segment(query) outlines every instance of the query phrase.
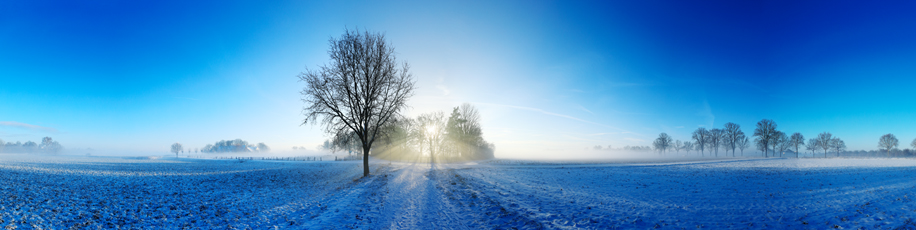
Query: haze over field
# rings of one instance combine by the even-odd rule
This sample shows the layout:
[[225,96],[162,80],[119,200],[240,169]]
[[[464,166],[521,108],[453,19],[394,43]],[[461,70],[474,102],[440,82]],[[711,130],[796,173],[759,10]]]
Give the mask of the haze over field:
[[247,2],[59,2],[5,1],[0,6],[0,138],[7,142],[39,142],[47,135],[78,154],[87,150],[110,153],[165,153],[175,141],[197,149],[221,140],[239,139],[268,145],[276,152],[291,151],[294,146],[313,150],[329,138],[319,126],[302,125],[302,82],[295,76],[328,61],[328,39],[350,29],[381,31],[396,49],[398,60],[409,62],[418,87],[405,114],[412,117],[435,111],[447,111],[466,102],[479,108],[484,139],[496,146],[496,158],[587,158],[608,156],[590,149],[594,146],[649,146],[662,131],[677,140],[689,140],[697,127],[716,128],[727,122],[739,123],[749,135],[758,120],[773,119],[785,132],[801,132],[809,138],[826,131],[843,138],[849,150],[876,150],[879,136],[894,133],[905,148],[916,136],[916,102],[911,91],[916,83],[916,18],[911,14],[916,7],[911,1],[855,2],[768,1],[762,4],[730,1],[694,2],[584,2],[480,1],[471,2],[377,1],[318,2],[314,1]]

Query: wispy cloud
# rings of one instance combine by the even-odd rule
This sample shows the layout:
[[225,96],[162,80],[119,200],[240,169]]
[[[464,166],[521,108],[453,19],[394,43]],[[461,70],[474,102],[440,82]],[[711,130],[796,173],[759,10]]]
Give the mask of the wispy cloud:
[[24,129],[36,131],[39,131],[53,133],[57,133],[58,131],[57,129],[49,127],[46,127],[34,125],[23,123],[11,121],[0,121],[0,127],[8,127]]
[[583,106],[579,105],[575,105],[576,108],[584,111],[589,113],[590,114],[595,115],[594,113]]
[[479,104],[495,106],[499,106],[512,108],[516,109],[532,111],[541,113],[547,115],[555,116],[569,119],[590,124],[596,125],[624,132],[629,132],[629,131],[608,125],[590,121],[571,116],[568,115],[555,113],[546,111],[541,109],[521,106],[507,105],[500,104],[484,103],[477,102],[473,104]]
[[702,106],[703,106],[697,114],[699,116],[705,117],[707,127],[714,127],[715,115],[712,113],[711,108],[708,102],[709,101],[704,100]]

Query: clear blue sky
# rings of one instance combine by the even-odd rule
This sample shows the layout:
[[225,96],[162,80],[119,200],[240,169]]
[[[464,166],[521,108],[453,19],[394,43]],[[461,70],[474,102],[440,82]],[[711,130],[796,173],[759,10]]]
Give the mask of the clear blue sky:
[[411,63],[420,88],[411,102],[410,115],[451,108],[467,101],[481,109],[485,138],[496,144],[498,157],[536,157],[564,155],[595,145],[648,145],[661,131],[685,141],[696,127],[721,127],[726,121],[740,124],[745,132],[751,133],[755,123],[764,118],[775,120],[782,132],[802,132],[808,139],[825,130],[845,140],[849,149],[875,149],[879,135],[896,133],[904,149],[916,136],[916,16],[914,1],[762,1],[750,4],[745,1],[602,1],[595,3],[560,1],[427,1],[405,2],[373,1],[290,1],[286,2],[186,1],[1,1],[0,6],[0,139],[7,141],[37,141],[49,135],[66,147],[117,151],[166,152],[170,143],[179,142],[193,148],[220,140],[238,138],[284,150],[298,145],[312,149],[326,138],[319,126],[303,125],[297,73],[327,63],[327,39],[354,28],[384,32],[402,60]]

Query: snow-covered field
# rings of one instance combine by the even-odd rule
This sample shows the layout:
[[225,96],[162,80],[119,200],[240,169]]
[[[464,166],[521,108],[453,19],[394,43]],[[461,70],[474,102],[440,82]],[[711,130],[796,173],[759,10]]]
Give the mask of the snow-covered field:
[[373,176],[361,179],[360,162],[289,162],[185,159],[167,158],[51,157],[37,158],[25,155],[0,155],[0,226],[19,229],[104,228],[221,228],[257,229],[280,228],[300,229],[329,228],[407,228],[414,229],[471,228],[572,229],[659,228],[670,229],[721,228],[738,229],[915,228],[916,206],[916,161],[907,159],[729,159],[694,161],[605,161],[596,163],[516,161],[506,160],[459,164],[396,163],[376,161],[372,163]]

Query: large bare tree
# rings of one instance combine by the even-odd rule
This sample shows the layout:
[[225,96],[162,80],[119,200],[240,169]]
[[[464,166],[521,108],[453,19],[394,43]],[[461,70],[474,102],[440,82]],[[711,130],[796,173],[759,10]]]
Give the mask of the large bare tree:
[[406,62],[401,64],[396,61],[394,48],[385,40],[384,34],[346,30],[340,38],[331,38],[329,51],[330,63],[315,70],[309,70],[297,76],[308,85],[301,91],[305,105],[303,112],[306,117],[302,124],[313,123],[320,119],[327,133],[335,135],[352,131],[361,142],[362,147],[364,176],[369,176],[368,157],[373,143],[380,135],[381,127],[399,117],[401,111],[407,107],[406,102],[413,94],[415,87],[415,82]]
[[773,120],[767,119],[763,119],[757,123],[753,136],[755,135],[758,146],[762,146],[762,149],[765,153],[765,157],[768,157],[768,146],[775,136],[777,132],[776,129],[777,125]]
[[898,139],[892,134],[886,134],[882,136],[881,136],[879,140],[879,143],[878,147],[882,149],[885,149],[888,156],[890,156],[890,152],[892,149],[897,147],[899,143]]

